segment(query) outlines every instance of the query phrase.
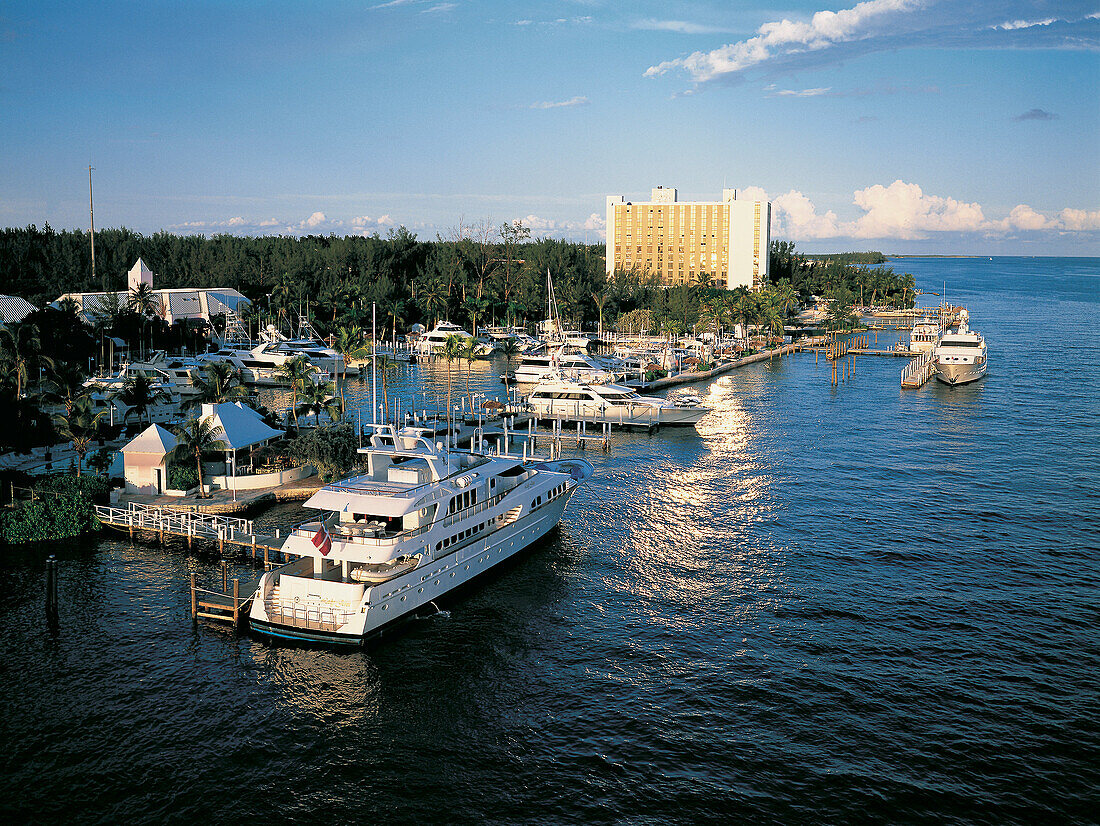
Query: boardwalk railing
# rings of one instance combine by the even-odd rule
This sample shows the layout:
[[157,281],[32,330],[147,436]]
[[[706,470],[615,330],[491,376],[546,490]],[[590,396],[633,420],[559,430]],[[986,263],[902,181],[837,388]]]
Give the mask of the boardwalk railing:
[[901,387],[906,388],[917,388],[923,386],[929,379],[934,371],[934,364],[932,352],[925,352],[913,359],[903,369],[901,376]]
[[96,513],[102,523],[117,527],[167,533],[189,537],[237,539],[238,535],[254,535],[252,520],[188,510],[178,510],[130,502],[125,506],[96,506]]

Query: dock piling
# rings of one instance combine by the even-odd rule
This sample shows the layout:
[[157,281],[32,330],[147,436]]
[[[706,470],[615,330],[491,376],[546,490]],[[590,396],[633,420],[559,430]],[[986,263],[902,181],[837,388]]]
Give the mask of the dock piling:
[[46,600],[45,607],[48,622],[52,625],[58,621],[58,561],[55,555],[50,555],[46,561]]

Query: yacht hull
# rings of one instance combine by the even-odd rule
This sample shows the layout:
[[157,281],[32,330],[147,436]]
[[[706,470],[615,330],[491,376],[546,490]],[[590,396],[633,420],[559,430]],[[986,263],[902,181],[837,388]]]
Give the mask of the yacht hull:
[[305,626],[280,622],[269,617],[262,595],[264,579],[260,584],[249,615],[249,626],[255,634],[272,640],[359,646],[397,625],[412,618],[417,611],[467,585],[520,553],[542,538],[558,525],[575,488],[569,487],[565,493],[510,524],[506,524],[488,536],[480,537],[444,556],[426,561],[414,570],[372,587],[369,592],[366,611],[353,614],[343,626],[330,628]]
[[985,375],[987,364],[984,360],[979,364],[968,363],[948,364],[937,363],[935,375],[939,381],[950,386],[955,386],[979,380]]

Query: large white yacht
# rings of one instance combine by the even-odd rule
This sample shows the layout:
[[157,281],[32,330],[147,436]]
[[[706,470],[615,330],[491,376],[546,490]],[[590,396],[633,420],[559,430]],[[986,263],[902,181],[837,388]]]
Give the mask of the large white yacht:
[[[300,353],[280,352],[274,343],[266,342],[252,347],[238,344],[225,344],[216,351],[198,355],[197,360],[201,363],[227,361],[239,371],[242,379],[245,383],[259,385],[278,385],[287,383],[279,374],[279,368]],[[329,381],[331,377],[328,371],[313,364],[317,370],[313,377],[319,381]]]
[[[429,355],[440,352],[444,349],[447,339],[452,335],[458,335],[467,338],[473,338],[470,334],[457,325],[447,321],[440,321],[432,331],[423,334],[417,339],[415,346],[417,353],[421,355]],[[488,356],[495,350],[494,346],[487,342],[478,341],[474,353],[479,356]]]
[[557,525],[575,488],[592,474],[592,466],[581,459],[539,463],[514,456],[450,450],[431,440],[399,432],[392,426],[377,426],[364,453],[368,469],[362,475],[322,488],[304,504],[319,515],[295,528],[281,549],[297,560],[263,574],[251,602],[249,618],[253,631],[272,638],[357,645],[522,551]]
[[529,409],[539,418],[587,419],[615,424],[648,426],[659,425],[694,425],[710,410],[696,400],[694,404],[655,397],[642,396],[632,388],[622,385],[607,383],[590,383],[569,378],[560,372],[544,379],[537,384],[528,398]]
[[286,336],[273,325],[268,325],[266,329],[260,333],[260,339],[266,346],[263,353],[280,355],[292,358],[299,355],[305,355],[313,365],[322,371],[339,376],[347,372],[348,367],[342,354],[324,342],[308,321],[304,320],[300,324],[296,337],[292,338]]
[[614,380],[616,376],[594,358],[583,353],[560,346],[555,349],[546,348],[525,354],[515,373],[515,379],[518,383],[536,384],[546,378],[561,373],[571,378],[587,381],[601,382]]
[[939,323],[917,322],[910,332],[908,351],[911,353],[933,352],[940,338],[942,332]]
[[959,313],[959,323],[957,331],[944,334],[935,348],[933,356],[936,378],[942,382],[953,386],[978,380],[985,375],[987,367],[987,345],[981,334],[970,330],[968,326],[968,311],[962,308]]

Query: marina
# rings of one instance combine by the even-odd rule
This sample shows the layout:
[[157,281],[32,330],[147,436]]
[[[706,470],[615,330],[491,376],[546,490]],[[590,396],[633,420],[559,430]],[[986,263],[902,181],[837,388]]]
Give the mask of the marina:
[[[1035,277],[1033,259],[998,260],[988,272],[958,263],[955,278],[974,285],[960,294],[996,347],[997,364],[984,380],[952,390],[936,382],[901,392],[898,359],[805,351],[767,357],[662,391],[694,386],[710,411],[695,427],[607,433],[609,449],[577,452],[572,425],[533,430],[543,457],[558,434],[562,459],[585,458],[596,472],[575,494],[559,527],[473,589],[425,608],[378,648],[345,651],[272,645],[248,633],[244,620],[263,564],[247,543],[218,548],[217,529],[189,548],[182,531],[161,545],[155,527],[130,541],[128,527],[57,544],[57,624],[52,635],[41,616],[46,577],[35,551],[9,547],[1,561],[13,589],[2,653],[15,676],[4,688],[10,711],[2,725],[17,781],[28,780],[27,806],[57,814],[74,805],[106,811],[118,799],[137,812],[167,804],[186,818],[222,811],[195,797],[190,780],[161,770],[223,741],[264,750],[262,762],[221,750],[208,759],[211,770],[233,781],[232,811],[255,814],[335,795],[334,815],[354,817],[361,774],[428,784],[444,777],[442,767],[408,762],[409,749],[444,755],[446,766],[479,766],[478,776],[521,784],[517,799],[485,795],[482,782],[451,780],[462,799],[451,801],[382,790],[377,804],[428,818],[522,821],[535,805],[561,821],[597,820],[606,805],[623,812],[639,805],[669,821],[680,812],[659,788],[590,762],[595,748],[637,768],[639,778],[699,794],[700,804],[753,817],[760,805],[709,786],[738,783],[775,795],[789,819],[840,819],[854,797],[888,820],[901,799],[941,807],[940,790],[963,784],[951,810],[960,815],[1082,814],[1072,801],[1089,763],[1068,745],[1089,732],[1079,689],[1097,666],[1085,642],[1097,572],[1087,549],[1096,524],[1084,468],[1100,461],[1087,432],[1093,392],[1070,378],[1073,363],[1095,364],[1100,354],[1089,339],[1074,337],[1075,359],[1039,354],[1027,374],[1005,367],[1024,357],[1026,329],[1048,314],[1013,315]],[[227,523],[230,541],[285,533],[305,518],[299,502],[282,502]],[[444,363],[396,367],[389,388],[422,408],[425,386],[446,396]],[[1089,316],[1088,281],[1051,277],[1062,332],[1082,328]],[[786,737],[809,751],[770,766],[776,783],[810,790],[813,805],[760,779],[759,744]],[[269,778],[298,771],[303,749],[311,762],[351,766],[331,781],[289,791]],[[472,393],[500,393],[497,363],[472,364]],[[112,779],[94,787],[78,782],[84,766],[105,760]],[[355,377],[344,387],[350,404],[370,408],[370,383]],[[955,734],[946,753],[927,737],[941,727]],[[937,498],[955,503],[931,513],[908,504]],[[672,776],[676,766],[708,779],[683,786]],[[836,387],[830,379],[835,364],[859,362]],[[1006,769],[995,753],[1022,754],[1020,767]],[[430,705],[438,724],[409,726]],[[944,278],[941,261],[928,261],[928,281]],[[19,696],[50,698],[33,711]],[[1002,706],[995,720],[986,713],[988,697]],[[1052,525],[1065,534],[1056,547],[1048,539]],[[320,611],[300,621],[323,626]],[[1046,731],[1042,747],[1025,733]]]

